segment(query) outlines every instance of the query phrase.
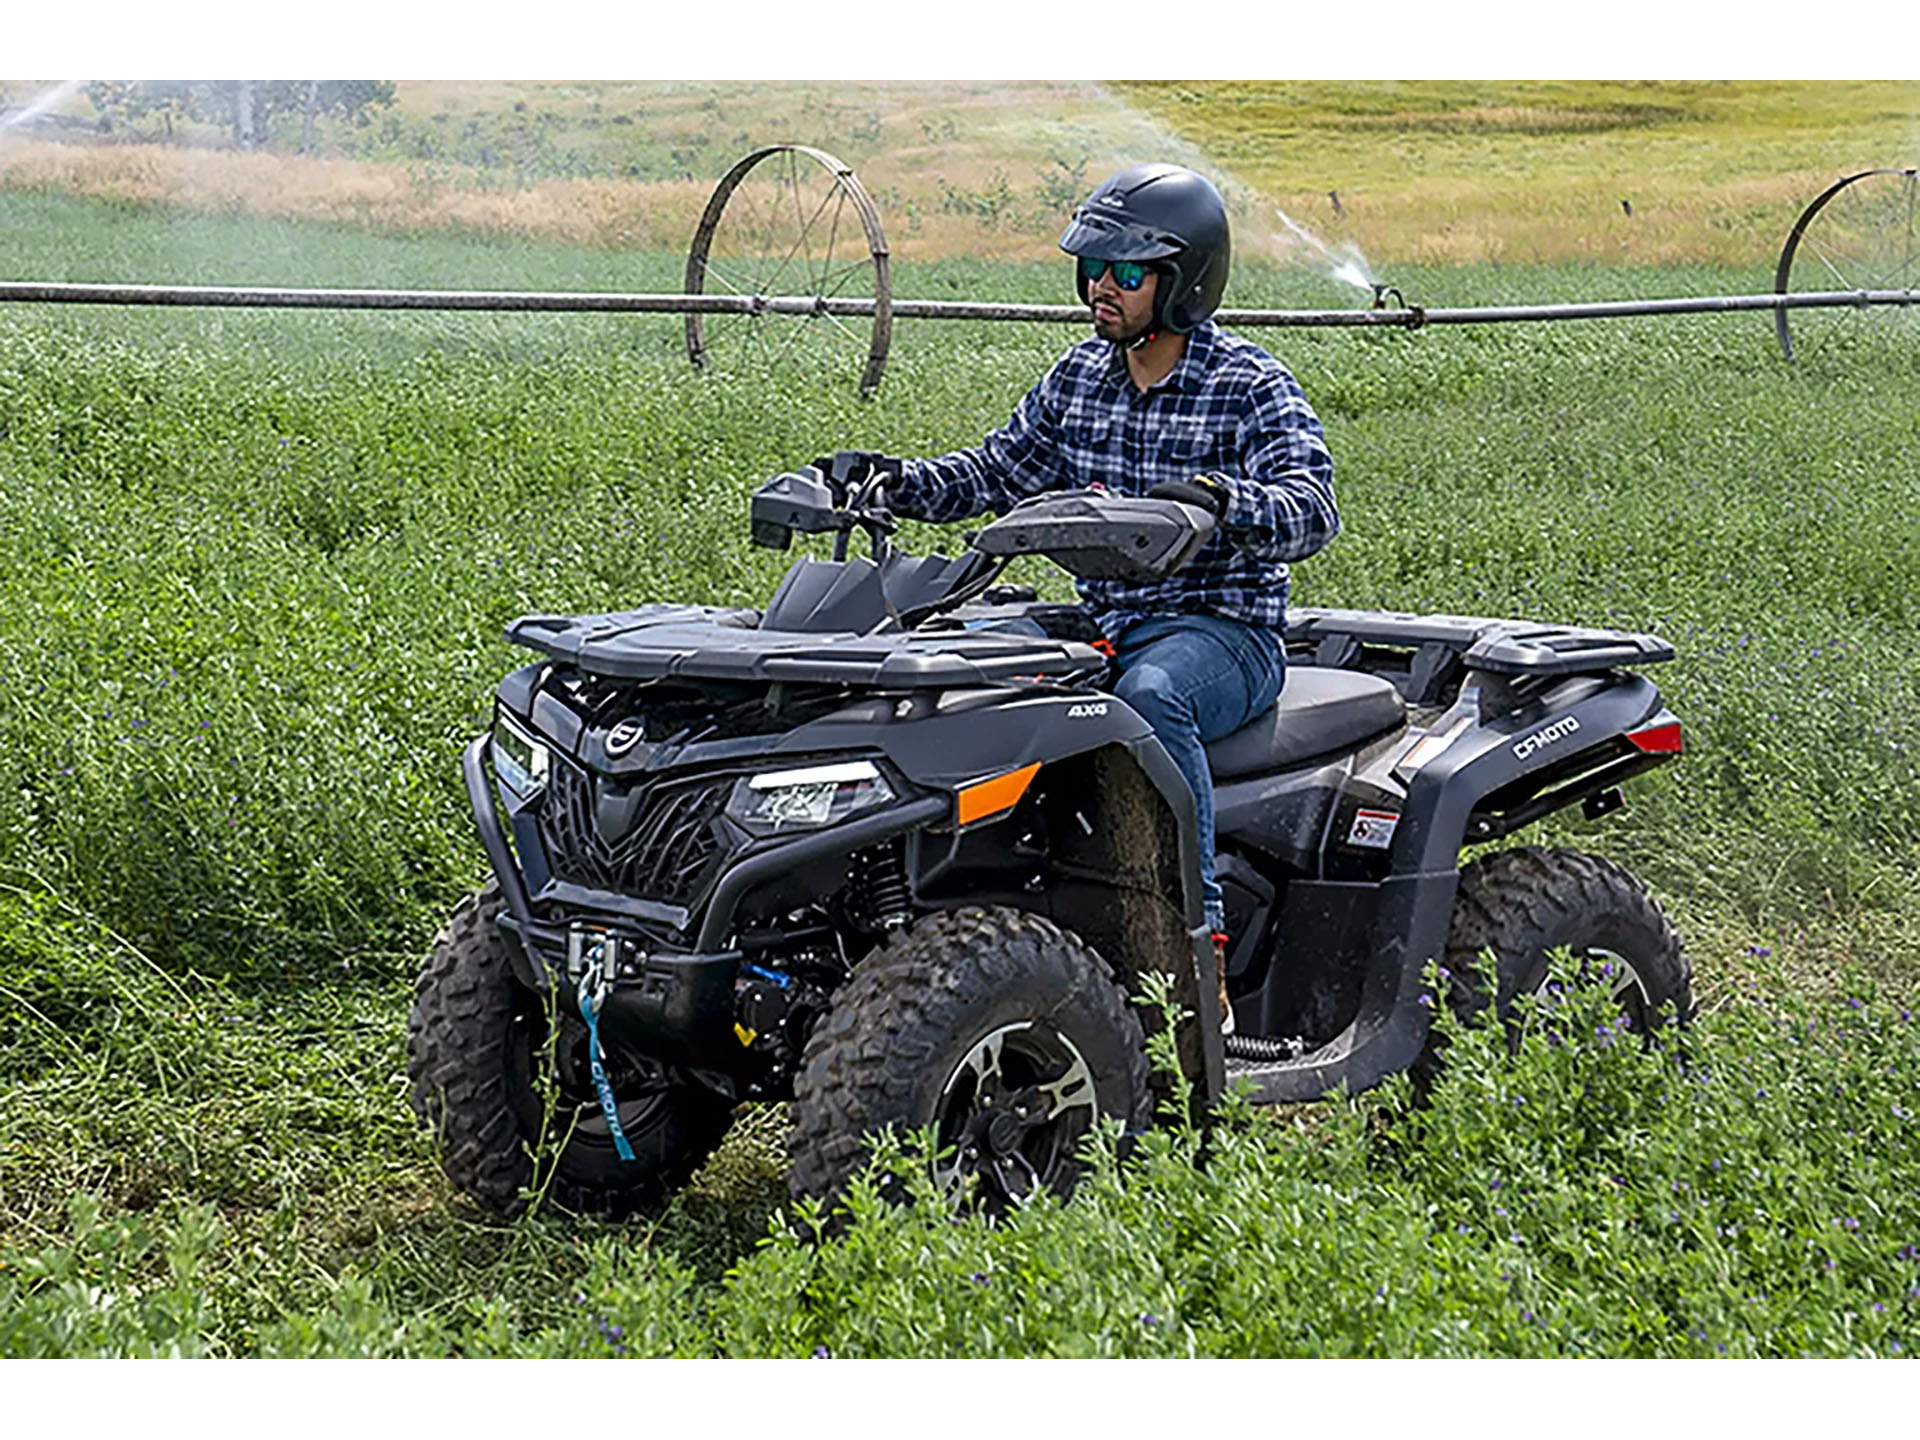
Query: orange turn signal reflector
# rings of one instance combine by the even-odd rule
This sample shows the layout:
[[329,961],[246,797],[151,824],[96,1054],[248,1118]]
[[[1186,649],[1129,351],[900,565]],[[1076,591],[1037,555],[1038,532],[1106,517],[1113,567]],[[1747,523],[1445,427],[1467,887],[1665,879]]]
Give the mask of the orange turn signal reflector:
[[959,825],[964,826],[1009,810],[1019,802],[1040,768],[1038,761],[1021,768],[965,787],[957,791],[957,816]]
[[1682,730],[1678,720],[1628,733],[1627,737],[1636,748],[1649,754],[1678,754],[1682,752]]

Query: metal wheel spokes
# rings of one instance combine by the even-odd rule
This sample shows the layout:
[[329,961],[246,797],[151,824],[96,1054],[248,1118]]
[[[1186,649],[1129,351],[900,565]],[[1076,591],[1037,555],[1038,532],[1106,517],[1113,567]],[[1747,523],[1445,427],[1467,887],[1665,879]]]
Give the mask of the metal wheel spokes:
[[991,1213],[999,1214],[1030,1199],[1040,1189],[1053,1187],[1071,1161],[1078,1142],[1100,1118],[1092,1071],[1072,1041],[1048,1024],[1026,1020],[998,1028],[971,1046],[945,1083],[934,1117],[938,1155],[932,1173],[938,1188],[957,1204],[971,1196]]
[[[1920,290],[1920,169],[1880,169],[1845,177],[1816,198],[1799,217],[1783,248],[1776,271],[1775,293]],[[1866,357],[1920,347],[1920,306],[1879,305],[1825,309],[1775,310],[1776,334],[1786,359],[1852,355]]]
[[[1605,987],[1610,997],[1620,1008],[1629,1028],[1644,1039],[1649,1034],[1654,1005],[1645,983],[1635,966],[1619,952],[1599,946],[1586,946],[1572,952],[1572,957],[1578,961],[1578,970],[1572,981],[1575,985],[1597,985]],[[1535,998],[1557,1003],[1565,993],[1549,971],[1544,973],[1533,991]],[[1543,1024],[1547,1033],[1565,1035],[1557,1019],[1549,1019]]]
[[[685,324],[689,358],[695,366],[777,379],[792,371],[827,379],[857,375],[860,395],[869,397],[879,385],[891,336],[890,266],[878,212],[849,166],[825,152],[802,145],[782,144],[757,149],[733,167],[714,190],[696,232],[686,268],[685,294],[733,297],[748,305],[743,313],[688,313]],[[831,302],[864,301],[863,312],[837,314]],[[810,303],[768,307],[772,299]]]
[[1597,969],[1599,981],[1607,986],[1613,999],[1637,1019],[1643,1018],[1652,1010],[1652,1002],[1644,982],[1635,968],[1625,957],[1614,951],[1598,947],[1590,947],[1583,952],[1584,969]]

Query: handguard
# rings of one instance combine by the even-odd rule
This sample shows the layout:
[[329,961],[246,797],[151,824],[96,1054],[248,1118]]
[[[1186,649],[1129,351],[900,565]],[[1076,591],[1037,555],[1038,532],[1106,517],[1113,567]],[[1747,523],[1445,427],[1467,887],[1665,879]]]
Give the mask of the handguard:
[[1208,542],[1216,522],[1206,509],[1180,502],[1080,491],[1034,496],[971,537],[972,548],[997,558],[1040,553],[1080,579],[1144,583],[1164,578],[1182,567]]

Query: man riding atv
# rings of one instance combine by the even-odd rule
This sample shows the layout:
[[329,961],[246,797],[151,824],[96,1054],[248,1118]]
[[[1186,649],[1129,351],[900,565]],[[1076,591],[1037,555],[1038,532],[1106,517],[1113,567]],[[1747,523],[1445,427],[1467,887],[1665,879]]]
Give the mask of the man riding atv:
[[[460,770],[490,876],[455,907],[421,970],[409,1025],[411,1103],[434,1132],[448,1177],[485,1206],[512,1212],[538,1187],[569,1207],[623,1212],[675,1188],[721,1142],[741,1101],[791,1102],[791,1190],[831,1202],[848,1189],[883,1131],[927,1132],[930,1175],[946,1195],[1000,1209],[1073,1189],[1085,1138],[1103,1123],[1138,1133],[1160,1113],[1148,1037],[1166,1033],[1196,1114],[1236,1085],[1256,1104],[1310,1101],[1437,1065],[1428,965],[1449,967],[1451,1002],[1466,1016],[1540,990],[1556,948],[1612,989],[1636,1033],[1691,1009],[1690,973],[1677,935],[1643,884],[1606,859],[1568,849],[1482,848],[1568,810],[1594,821],[1623,809],[1625,782],[1681,754],[1681,726],[1640,668],[1674,656],[1659,637],[1530,619],[1286,607],[1286,561],[1315,552],[1337,529],[1327,452],[1314,416],[1281,366],[1209,320],[1227,276],[1227,222],[1213,188],[1187,171],[1143,166],[1104,184],[1066,232],[1099,335],[1072,350],[980,449],[917,463],[846,450],[758,485],[746,515],[755,545],[831,537],[830,559],[802,551],[759,609],[657,599],[609,612],[521,615],[505,636],[532,655],[498,682],[490,726],[465,746]],[[896,546],[897,512],[946,520],[1001,509],[954,557]],[[1051,605],[999,579],[1016,560],[1037,555],[1075,576],[1086,605]]]
[[1193,561],[1169,577],[1148,583],[1083,579],[1078,588],[1112,648],[1117,679],[1112,691],[1148,723],[1194,792],[1206,917],[1214,934],[1224,1028],[1231,1033],[1223,892],[1215,876],[1213,784],[1204,745],[1232,733],[1273,706],[1286,676],[1283,637],[1289,565],[1319,551],[1339,531],[1330,456],[1319,421],[1290,373],[1261,346],[1225,333],[1212,319],[1230,274],[1230,229],[1221,195],[1203,176],[1179,166],[1144,163],[1107,179],[1078,210],[1058,243],[1075,258],[1078,295],[1090,308],[1096,337],[1073,346],[982,445],[934,459],[906,460],[888,498],[897,513],[943,523],[1006,510],[1041,491],[1093,487],[1202,506],[1217,518],[1213,538]]

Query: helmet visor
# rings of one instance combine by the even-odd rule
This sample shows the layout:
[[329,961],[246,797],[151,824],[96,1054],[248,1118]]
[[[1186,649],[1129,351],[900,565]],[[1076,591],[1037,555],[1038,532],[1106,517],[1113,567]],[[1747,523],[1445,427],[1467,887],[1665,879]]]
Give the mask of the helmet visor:
[[1077,211],[1059,241],[1061,250],[1076,256],[1111,261],[1147,261],[1166,258],[1177,254],[1187,247],[1176,236],[1141,225],[1124,217],[1103,214],[1088,205]]

